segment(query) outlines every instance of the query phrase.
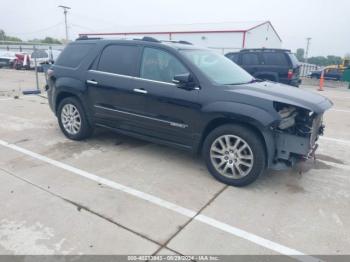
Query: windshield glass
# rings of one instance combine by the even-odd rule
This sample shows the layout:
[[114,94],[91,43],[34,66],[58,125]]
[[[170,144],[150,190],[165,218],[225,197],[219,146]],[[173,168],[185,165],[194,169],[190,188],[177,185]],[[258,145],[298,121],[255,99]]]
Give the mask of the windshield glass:
[[231,84],[242,84],[252,82],[254,79],[250,74],[230,60],[224,56],[217,53],[213,51],[207,50],[180,50],[180,52],[188,58],[192,62],[208,77],[213,81],[218,84],[230,85]]

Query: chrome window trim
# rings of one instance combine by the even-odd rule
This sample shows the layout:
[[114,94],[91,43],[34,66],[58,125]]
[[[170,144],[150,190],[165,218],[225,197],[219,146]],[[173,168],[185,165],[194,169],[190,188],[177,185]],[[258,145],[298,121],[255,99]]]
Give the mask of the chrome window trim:
[[187,126],[189,125],[180,123],[169,121],[164,120],[151,117],[145,116],[138,114],[124,111],[110,108],[98,105],[94,105],[94,107],[102,109],[116,112],[124,114],[126,114],[134,116],[139,117],[156,121],[165,123],[175,127],[185,128],[189,127]]
[[149,82],[164,84],[171,86],[176,86],[176,84],[167,82],[160,81],[148,79],[137,77],[132,76],[124,75],[113,73],[103,71],[95,70],[90,69],[89,72],[91,72],[103,74],[112,76],[116,76],[125,78],[137,80],[141,80]]

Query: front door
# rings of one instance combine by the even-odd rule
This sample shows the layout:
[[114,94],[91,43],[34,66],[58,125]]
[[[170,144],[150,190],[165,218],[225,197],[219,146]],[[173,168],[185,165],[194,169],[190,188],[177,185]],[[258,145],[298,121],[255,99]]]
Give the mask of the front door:
[[145,104],[145,115],[148,119],[146,128],[149,135],[154,136],[172,142],[183,145],[192,146],[196,128],[196,122],[199,118],[200,107],[198,103],[198,89],[189,90],[181,89],[175,84],[172,81],[175,75],[189,73],[189,71],[180,61],[176,56],[164,50],[155,48],[145,47],[143,52],[140,69],[140,77],[136,80],[138,89],[144,90]]

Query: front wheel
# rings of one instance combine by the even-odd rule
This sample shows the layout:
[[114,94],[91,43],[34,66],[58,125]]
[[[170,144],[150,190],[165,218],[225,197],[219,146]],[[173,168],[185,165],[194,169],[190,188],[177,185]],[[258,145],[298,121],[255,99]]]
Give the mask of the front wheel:
[[226,184],[239,187],[253,183],[265,169],[265,152],[263,144],[259,136],[249,128],[239,125],[228,124],[219,127],[213,130],[206,138],[203,147],[203,155],[210,173],[218,180]]
[[74,140],[81,140],[89,137],[93,133],[93,129],[88,120],[85,112],[79,100],[74,97],[67,97],[61,101],[59,105],[57,114],[59,125],[62,131],[67,138]]

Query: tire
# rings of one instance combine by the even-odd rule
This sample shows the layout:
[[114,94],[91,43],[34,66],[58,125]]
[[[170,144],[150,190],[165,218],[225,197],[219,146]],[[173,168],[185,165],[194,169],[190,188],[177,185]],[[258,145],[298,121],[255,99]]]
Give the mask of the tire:
[[[259,136],[250,129],[241,125],[231,124],[226,124],[214,129],[206,138],[203,145],[203,156],[209,171],[214,178],[223,183],[238,187],[242,187],[253,183],[265,169],[265,160],[266,158],[264,146]],[[224,138],[229,138],[230,148],[231,150],[223,148],[220,144],[227,140]],[[237,143],[237,148],[233,146]],[[224,169],[229,166],[224,173]]]
[[89,122],[85,111],[84,110],[82,105],[77,98],[73,97],[67,97],[62,100],[59,104],[57,114],[58,122],[62,132],[63,132],[66,137],[72,140],[82,140],[87,138],[91,136],[93,132],[93,128]]

